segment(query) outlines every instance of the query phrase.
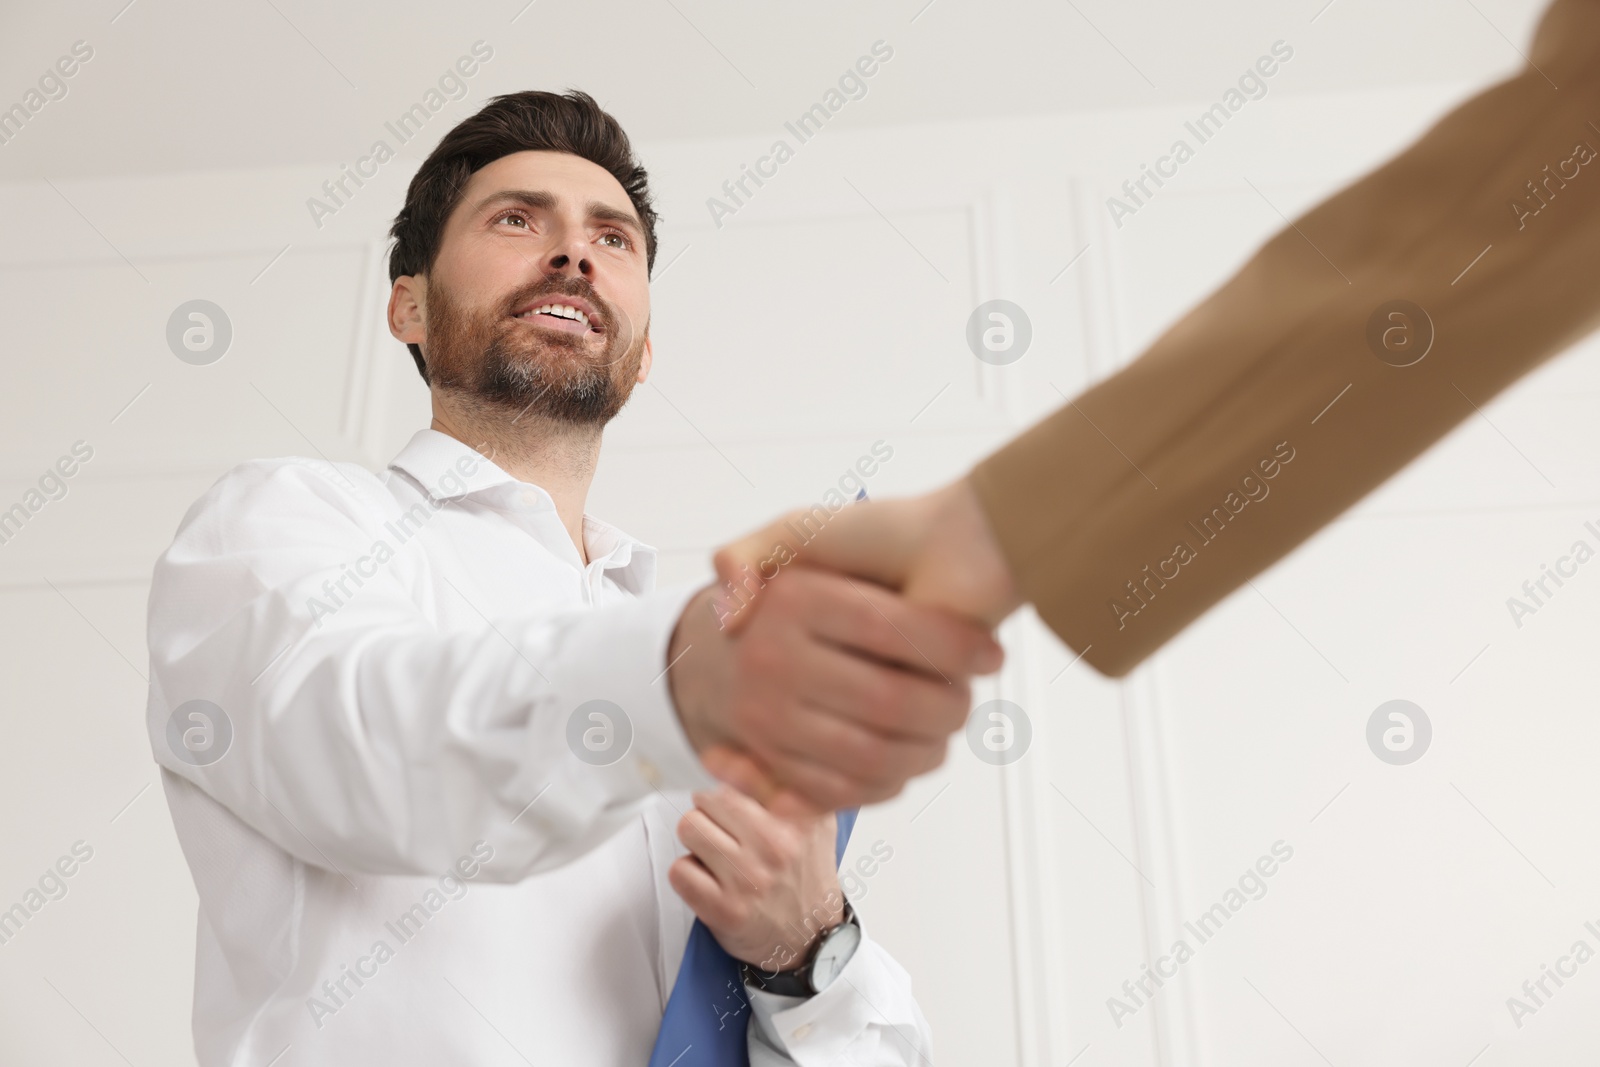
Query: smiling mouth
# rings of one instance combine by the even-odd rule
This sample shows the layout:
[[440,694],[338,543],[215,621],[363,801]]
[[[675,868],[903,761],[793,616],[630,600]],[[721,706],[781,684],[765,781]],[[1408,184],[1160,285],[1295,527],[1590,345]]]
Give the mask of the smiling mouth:
[[512,317],[564,332],[582,334],[590,331],[601,332],[599,326],[592,325],[588,315],[580,309],[560,303],[550,303],[533,308]]

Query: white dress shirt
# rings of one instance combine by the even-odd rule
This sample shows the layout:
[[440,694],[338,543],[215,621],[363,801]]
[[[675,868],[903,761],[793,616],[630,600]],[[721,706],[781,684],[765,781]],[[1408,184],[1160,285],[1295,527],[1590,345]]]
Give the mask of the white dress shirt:
[[[189,511],[154,571],[148,618],[151,686],[147,722],[170,808],[199,896],[193,1032],[202,1067],[415,1065],[644,1067],[684,952],[693,914],[667,883],[667,867],[685,852],[674,831],[694,789],[715,787],[683,734],[664,678],[670,633],[693,589],[655,592],[656,551],[586,515],[584,566],[546,491],[513,477],[451,436],[422,429],[379,477],[357,465],[290,458],[247,462],[226,473]],[[928,1064],[931,1038],[903,967],[866,937],[837,982],[805,1001],[751,991],[751,1064]],[[573,712],[593,699],[613,702],[614,752],[627,724],[632,741],[608,767],[581,760],[568,739],[603,721]],[[741,1001],[731,996],[706,1008],[736,1025]]]

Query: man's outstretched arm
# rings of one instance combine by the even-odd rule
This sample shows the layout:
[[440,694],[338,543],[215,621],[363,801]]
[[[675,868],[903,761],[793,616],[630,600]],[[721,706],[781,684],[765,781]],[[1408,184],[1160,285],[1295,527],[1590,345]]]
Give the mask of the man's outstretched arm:
[[[895,795],[907,779],[936,765],[966,713],[969,675],[999,667],[1000,649],[981,627],[910,604],[886,590],[816,570],[789,584],[737,638],[719,630],[703,595],[673,589],[591,607],[551,599],[469,625],[445,625],[427,606],[432,596],[470,598],[415,550],[379,556],[372,548],[407,520],[386,487],[354,466],[286,458],[242,464],[225,475],[193,507],[153,573],[149,610],[151,688],[147,720],[156,760],[302,862],[345,873],[430,874],[450,866],[479,838],[495,847],[494,880],[512,881],[570,862],[609,838],[661,789],[709,786],[699,753],[722,742],[758,755],[821,809],[850,806]],[[597,765],[580,756],[568,728],[591,701],[604,701],[632,725],[623,758]],[[348,601],[327,592],[350,572],[362,575]],[[618,725],[599,712],[575,721],[609,731]],[[228,741],[210,749],[224,726]]]
[[[1318,206],[1267,242],[1230,281],[1171,328],[1142,356],[977,465],[968,478],[927,497],[844,510],[811,542],[789,545],[798,560],[854,571],[905,590],[909,599],[934,603],[994,622],[1026,600],[1065,642],[1106,675],[1123,675],[1244,581],[1268,567],[1396,472],[1512,382],[1596,327],[1600,305],[1600,0],[1556,0],[1543,15],[1527,69],[1459,106],[1398,157]],[[718,572],[731,579],[750,561],[767,558],[786,531],[777,524],[719,552]]]

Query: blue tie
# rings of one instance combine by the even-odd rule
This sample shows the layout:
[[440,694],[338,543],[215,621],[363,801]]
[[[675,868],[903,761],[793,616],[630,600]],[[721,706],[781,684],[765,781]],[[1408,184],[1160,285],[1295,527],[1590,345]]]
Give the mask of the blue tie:
[[[695,920],[677,978],[668,1001],[648,1067],[748,1067],[747,1027],[750,1005],[743,986],[739,962],[727,954],[702,922]],[[859,810],[854,808],[837,811],[836,864],[841,861]]]

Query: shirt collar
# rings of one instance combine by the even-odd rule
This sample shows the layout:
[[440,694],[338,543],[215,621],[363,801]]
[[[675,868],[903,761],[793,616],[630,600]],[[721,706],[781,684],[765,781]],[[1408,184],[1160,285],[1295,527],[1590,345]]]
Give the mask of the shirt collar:
[[[477,494],[520,500],[529,493],[538,495],[538,506],[554,515],[554,502],[544,487],[519,481],[494,462],[456,438],[428,427],[418,430],[388,466],[407,475],[435,500],[454,500]],[[659,552],[616,527],[584,513],[583,522],[585,544],[591,563],[599,562],[617,583],[637,595],[653,589]],[[562,546],[568,554],[574,552],[563,528]]]
[[477,491],[516,481],[511,475],[487,458],[450,435],[428,428],[417,431],[388,466],[407,474],[435,500],[456,499]]

